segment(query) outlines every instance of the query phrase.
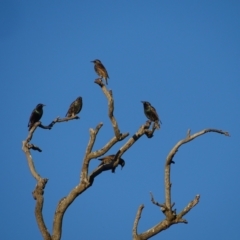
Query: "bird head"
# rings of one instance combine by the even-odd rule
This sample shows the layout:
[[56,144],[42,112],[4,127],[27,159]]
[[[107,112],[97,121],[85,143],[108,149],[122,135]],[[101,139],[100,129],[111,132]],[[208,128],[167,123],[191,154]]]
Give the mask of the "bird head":
[[78,97],[76,100],[78,101],[82,101],[82,97]]
[[46,105],[39,103],[36,107],[36,109],[42,109],[45,105],[46,107]]
[[152,105],[148,102],[146,101],[140,101],[143,103],[144,107],[148,107]]
[[121,158],[120,157],[119,164],[120,166],[121,164],[121,170],[125,165],[125,161]]
[[92,63],[97,64],[101,63],[101,61],[97,59],[94,60],[90,62],[94,62]]

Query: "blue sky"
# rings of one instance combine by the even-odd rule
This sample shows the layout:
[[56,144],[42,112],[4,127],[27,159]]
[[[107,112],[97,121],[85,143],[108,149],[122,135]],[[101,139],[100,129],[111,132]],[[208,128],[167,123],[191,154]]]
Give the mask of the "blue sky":
[[[193,133],[206,128],[214,128],[230,131],[231,137],[210,133],[199,138],[181,147],[174,159],[176,163],[172,168],[172,195],[177,211],[181,211],[196,194],[201,194],[200,203],[185,217],[189,223],[175,225],[151,239],[201,239],[235,240],[240,239],[239,226],[240,222],[238,205],[240,200],[239,186],[240,152],[239,143],[240,129],[239,125],[240,79],[240,1],[156,1],[9,1],[0,1],[0,35],[1,123],[2,129],[0,134],[2,167],[0,168],[1,212],[0,218],[2,239],[42,239],[35,220],[34,211],[35,202],[31,195],[36,183],[29,171],[25,157],[21,149],[21,141],[27,137],[27,124],[32,109],[40,102],[46,104],[42,120],[43,124],[48,124],[57,116],[64,116],[71,102],[78,96],[83,96],[83,108],[79,120],[55,125],[51,131],[37,129],[32,142],[43,149],[42,153],[32,152],[36,167],[41,176],[50,178],[45,190],[44,217],[47,226],[51,233],[54,212],[58,201],[78,184],[81,164],[89,138],[89,130],[101,122],[105,123],[98,135],[94,150],[101,148],[114,135],[107,113],[107,101],[99,87],[93,83],[96,77],[91,60],[100,59],[108,70],[110,78],[108,87],[113,91],[115,103],[115,115],[122,132],[134,134],[145,121],[141,100],[149,101],[157,110],[163,123],[161,130],[156,132],[153,139],[142,138],[128,151],[123,156],[127,164],[122,171],[118,168],[115,174],[106,171],[96,179],[93,186],[77,198],[67,211],[64,218],[62,239],[112,239],[116,240],[131,239],[133,223],[139,204],[145,205],[138,229],[139,234],[164,219],[163,214],[150,201],[149,191],[153,192],[155,199],[159,202],[164,202],[164,165],[167,154],[178,141],[186,136],[189,127]],[[119,143],[110,150],[108,154],[115,154],[125,141]],[[92,160],[90,168],[92,170],[99,164],[99,160]]]

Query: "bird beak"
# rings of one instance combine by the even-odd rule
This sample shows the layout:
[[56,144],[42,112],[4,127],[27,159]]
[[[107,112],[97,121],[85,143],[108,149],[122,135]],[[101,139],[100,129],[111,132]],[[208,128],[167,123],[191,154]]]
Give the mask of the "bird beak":
[[145,103],[145,101],[140,101],[143,103]]
[[92,62],[94,63],[94,61],[89,61]]
[[46,106],[44,103],[43,106]]

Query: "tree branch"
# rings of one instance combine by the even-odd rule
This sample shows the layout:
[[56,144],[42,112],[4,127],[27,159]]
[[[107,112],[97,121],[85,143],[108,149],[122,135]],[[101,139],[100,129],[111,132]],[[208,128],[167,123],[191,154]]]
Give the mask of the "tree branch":
[[28,143],[26,140],[22,142],[22,149],[24,152],[26,156],[29,168],[30,171],[33,177],[38,181],[40,181],[42,178],[41,177],[37,172],[35,168],[33,160],[31,155],[30,152],[28,144]]
[[198,204],[200,199],[200,195],[196,195],[196,197],[180,212],[177,216],[178,219],[182,219],[182,217],[188,213],[194,206]]
[[148,138],[151,138],[154,131],[155,130],[153,126],[152,130],[149,130],[151,123],[152,122],[148,121],[146,123],[142,125],[136,133],[122,146],[118,151],[115,156],[114,162],[114,166],[115,168],[118,164],[121,157],[136,141],[145,134]]
[[171,207],[171,192],[170,173],[170,166],[172,162],[173,164],[173,158],[180,147],[181,146],[186,143],[187,143],[204,134],[211,132],[222,134],[223,134],[226,136],[230,136],[228,132],[225,132],[221,130],[213,129],[205,129],[203,130],[198,132],[192,135],[190,135],[190,130],[188,130],[186,138],[179,141],[172,149],[168,155],[166,160],[165,169],[165,200],[167,208],[170,209]]
[[77,115],[73,116],[67,117],[62,118],[58,117],[53,120],[48,126],[49,129],[50,127],[50,129],[57,123],[65,122],[76,119],[80,119],[81,118]]
[[138,240],[140,240],[140,238],[138,238],[137,230],[139,221],[140,220],[142,211],[144,207],[144,205],[140,205],[140,207],[138,209],[135,219],[133,227],[132,236],[133,234],[133,239]]
[[163,204],[161,204],[155,201],[152,193],[150,191],[151,199],[152,203],[157,206],[161,208],[162,209],[160,210],[165,209],[165,205]]
[[29,149],[33,148],[39,149],[39,148],[33,145],[28,143],[26,139],[25,141],[22,142],[22,149],[24,152],[26,156],[29,168],[32,175],[36,180],[37,184],[33,193],[33,196],[36,201],[35,212],[36,221],[44,239],[47,240],[51,240],[51,237],[47,229],[43,218],[42,211],[44,200],[43,195],[45,186],[48,180],[41,177],[37,172],[35,168],[33,160]]
[[42,235],[45,240],[52,240],[52,238],[46,227],[42,213],[43,206],[44,202],[44,196],[43,198],[45,185],[47,184],[48,179],[42,178],[37,172],[35,168],[33,159],[31,155],[30,150],[31,149],[41,152],[42,150],[37,146],[33,144],[29,143],[32,138],[34,133],[38,126],[44,129],[51,129],[55,123],[62,122],[80,118],[77,116],[73,116],[75,117],[70,117],[61,119],[58,117],[54,120],[47,126],[43,126],[40,121],[35,123],[31,129],[30,130],[26,139],[26,140],[22,141],[22,149],[25,154],[28,164],[29,169],[33,177],[36,179],[37,183],[35,189],[32,194],[33,196],[36,201],[35,210],[35,217],[40,231]]
[[96,79],[95,82],[97,84],[100,86],[108,101],[108,115],[111,121],[115,135],[116,136],[118,140],[120,140],[122,136],[118,127],[117,121],[116,120],[113,114],[114,110],[114,101],[112,93],[112,90],[108,91],[106,87],[102,82],[100,79]]
[[41,152],[43,151],[37,146],[33,144],[27,143],[26,144],[27,148],[30,149]]
[[47,126],[41,125],[43,124],[39,121],[34,124],[30,130],[27,137],[27,142],[31,141],[33,134],[35,131],[37,127],[44,128],[42,129],[47,129],[51,130],[52,127],[57,123],[66,122],[70,120],[79,119],[80,117],[76,115],[74,116],[68,117],[62,118],[62,119],[58,117],[56,118]]
[[135,224],[134,226],[135,230],[133,229],[134,233],[136,233],[133,237],[134,240],[145,240],[150,238],[154,236],[160,232],[170,227],[171,225],[179,223],[187,223],[187,220],[181,218],[188,213],[192,208],[198,204],[201,195],[196,195],[195,199],[190,202],[179,214],[176,213],[176,209],[173,210],[174,203],[171,203],[171,192],[170,171],[170,167],[173,162],[173,158],[177,152],[180,147],[184,144],[189,142],[202,135],[206,133],[212,132],[222,134],[226,136],[230,136],[229,133],[221,130],[213,129],[206,129],[191,135],[189,130],[188,130],[186,138],[178,142],[172,149],[168,155],[166,160],[165,167],[165,203],[161,204],[155,201],[151,192],[151,199],[152,203],[160,207],[166,218],[162,221],[148,230],[138,235],[137,235]]
[[45,186],[48,180],[49,179],[40,179],[37,183],[37,184],[34,191],[32,192],[33,196],[36,201],[35,211],[35,215],[37,222],[39,228],[41,232],[44,239],[45,240],[52,240],[52,239],[48,231],[43,218],[42,212],[44,200],[43,195]]

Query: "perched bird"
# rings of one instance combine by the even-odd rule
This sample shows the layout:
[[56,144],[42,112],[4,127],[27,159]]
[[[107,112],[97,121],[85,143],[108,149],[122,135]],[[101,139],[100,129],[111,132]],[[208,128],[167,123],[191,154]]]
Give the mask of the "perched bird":
[[78,97],[74,102],[72,102],[70,106],[66,115],[66,117],[71,117],[76,115],[81,111],[83,103],[82,101],[82,97]]
[[34,124],[40,120],[43,114],[43,106],[45,106],[45,105],[40,103],[40,105],[39,103],[33,111],[32,111],[29,121],[28,125],[29,129],[29,132],[30,130]]
[[[106,165],[110,165],[104,170],[109,170],[111,169],[114,174],[115,170],[115,169],[117,166],[114,167],[113,164],[114,164],[113,160],[114,162],[115,155],[110,155],[99,159],[98,160],[102,161],[99,166]],[[119,163],[117,164],[121,165],[122,169],[124,167],[125,163],[125,162],[121,157],[119,160]]]
[[99,76],[102,78],[100,79],[104,78],[106,82],[107,86],[108,84],[107,79],[109,78],[108,73],[104,66],[101,62],[101,61],[97,59],[93,61],[90,61],[94,63],[94,68],[96,72],[98,75]]
[[155,122],[156,128],[159,129],[160,127],[159,120],[161,124],[162,124],[161,120],[160,120],[158,115],[154,107],[153,106],[152,107],[150,103],[146,101],[142,101],[144,108],[144,112],[146,116],[150,121]]

